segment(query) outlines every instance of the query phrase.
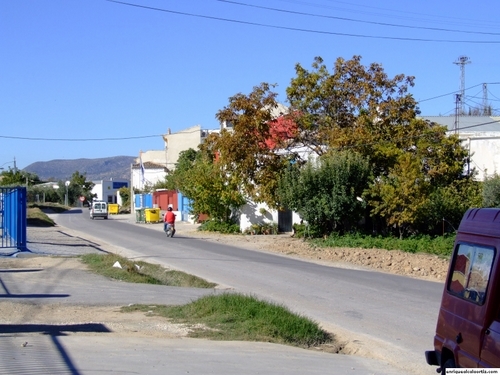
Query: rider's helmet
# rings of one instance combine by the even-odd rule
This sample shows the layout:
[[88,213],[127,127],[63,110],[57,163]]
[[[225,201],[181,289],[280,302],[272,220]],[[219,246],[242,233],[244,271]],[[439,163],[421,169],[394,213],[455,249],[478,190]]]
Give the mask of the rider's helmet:
[[170,205],[167,209],[168,211],[172,211],[172,207]]

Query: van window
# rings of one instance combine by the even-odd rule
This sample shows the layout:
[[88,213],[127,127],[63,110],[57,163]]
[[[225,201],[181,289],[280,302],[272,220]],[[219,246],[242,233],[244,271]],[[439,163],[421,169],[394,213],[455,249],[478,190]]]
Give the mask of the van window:
[[452,262],[453,266],[448,285],[448,291],[464,299],[469,300],[475,303],[482,305],[484,302],[495,252],[493,248],[463,243],[459,243]]

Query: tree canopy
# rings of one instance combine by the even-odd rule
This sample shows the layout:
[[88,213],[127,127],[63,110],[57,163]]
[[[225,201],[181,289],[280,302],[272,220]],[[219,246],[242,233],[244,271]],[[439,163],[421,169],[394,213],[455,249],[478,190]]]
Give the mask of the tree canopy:
[[[265,202],[272,208],[292,208],[323,231],[349,229],[359,218],[361,205],[370,214],[375,230],[389,231],[394,230],[401,236],[435,231],[442,220],[458,220],[460,210],[477,202],[480,188],[473,179],[475,170],[464,173],[469,154],[456,135],[447,135],[445,127],[418,118],[419,110],[416,101],[409,91],[414,84],[414,77],[401,74],[389,77],[380,64],[362,65],[360,56],[354,56],[350,61],[338,57],[330,71],[319,56],[313,60],[311,71],[297,64],[295,68],[296,75],[286,90],[289,107],[282,111],[272,84],[262,83],[247,94],[239,93],[229,98],[229,104],[215,114],[219,122],[232,125],[220,133],[210,135],[200,149],[204,156],[216,160],[210,166],[212,173],[240,193],[256,202]],[[460,197],[461,204],[457,206],[453,194]],[[309,160],[312,155],[320,158],[314,163]],[[431,215],[429,209],[435,210]]]

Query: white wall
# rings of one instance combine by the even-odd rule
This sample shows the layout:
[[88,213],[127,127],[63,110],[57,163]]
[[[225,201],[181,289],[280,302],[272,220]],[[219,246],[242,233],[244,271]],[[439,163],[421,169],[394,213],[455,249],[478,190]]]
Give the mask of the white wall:
[[495,173],[500,174],[500,135],[497,133],[470,133],[462,132],[459,137],[464,140],[464,147],[470,147],[471,157],[471,168],[475,168],[478,173],[476,179],[480,181],[484,180],[484,178],[493,176]]
[[[165,179],[166,173],[163,168],[145,168],[144,173],[144,177],[145,183],[144,185],[153,185],[159,181],[163,181]],[[142,181],[141,171],[140,166],[136,168],[132,168],[131,173],[131,187],[137,189],[142,190],[144,187]]]
[[[249,202],[240,208],[240,231],[243,232],[247,229],[251,227],[252,224],[268,224],[273,223],[278,224],[278,211],[270,209],[266,204],[262,203],[257,203]],[[292,221],[295,225],[295,223],[300,223],[301,219],[297,213],[293,212],[292,215]],[[261,214],[261,209],[265,209],[267,211]]]
[[110,180],[105,180],[91,181],[95,184],[91,192],[92,194],[96,194],[97,196],[96,200],[101,200],[105,201],[109,203],[118,203],[118,190],[120,189],[113,188],[113,183],[126,183],[129,188],[130,184],[128,180],[118,179]]

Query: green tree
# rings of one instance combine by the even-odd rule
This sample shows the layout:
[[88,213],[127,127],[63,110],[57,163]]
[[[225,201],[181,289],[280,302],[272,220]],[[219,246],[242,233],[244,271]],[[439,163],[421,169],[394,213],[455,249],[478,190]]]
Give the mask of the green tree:
[[79,202],[79,197],[84,196],[88,202],[94,198],[91,191],[94,185],[91,181],[87,181],[86,174],[82,174],[78,171],[75,171],[69,180],[68,186],[66,188],[66,181],[60,181],[56,184],[60,187],[56,190],[58,195],[61,203],[65,202],[66,191],[68,195],[68,205],[71,206],[75,205],[75,203]]
[[57,190],[53,188],[53,182],[51,186],[37,185],[31,186],[33,187],[28,188],[28,202],[41,202],[43,203],[48,202],[54,202],[52,203],[60,202],[60,198]]
[[118,192],[122,201],[122,207],[125,208],[131,208],[131,188],[127,187],[123,187],[118,190]]
[[431,186],[429,180],[425,179],[421,171],[421,162],[419,158],[414,155],[408,153],[402,155],[387,176],[382,176],[374,181],[370,194],[376,198],[369,201],[374,208],[372,212],[385,218],[387,226],[392,226],[397,229],[401,238],[406,235],[412,224],[416,220],[419,210],[427,202],[427,196],[431,190]]
[[[451,204],[450,200],[441,200],[452,186],[466,186],[465,184],[458,185],[458,181],[465,179],[472,180],[475,170],[468,176],[464,176],[464,169],[468,154],[466,149],[461,145],[461,141],[454,135],[448,136],[444,127],[433,124],[428,124],[421,120],[412,120],[408,126],[418,131],[406,140],[406,147],[394,147],[386,142],[378,144],[374,149],[382,149],[382,153],[390,152],[394,160],[392,166],[386,166],[388,173],[380,174],[374,181],[366,193],[372,208],[372,214],[383,218],[388,228],[396,228],[400,237],[421,232],[425,228],[425,232],[441,223],[444,214],[454,220],[457,212],[453,207],[443,207],[444,202]],[[463,202],[471,202],[470,189],[461,188],[455,191]],[[439,220],[428,220],[435,215],[439,216]],[[430,208],[440,209],[436,212],[429,212]]]
[[208,214],[211,219],[217,220],[223,222],[229,222],[232,218],[232,214],[246,202],[239,190],[238,183],[234,180],[222,169],[220,165],[207,158],[200,158],[193,163],[192,167],[183,171],[179,176],[177,187],[185,196],[192,200],[192,213],[196,215],[204,214]]
[[9,168],[9,169],[0,173],[0,186],[23,186],[28,187],[41,182],[39,178],[36,174],[17,169],[13,169]]
[[441,235],[448,232],[455,232],[459,225],[463,216],[467,209],[482,206],[482,183],[474,180],[473,178],[467,177],[462,179],[458,179],[445,186],[439,187],[430,194],[428,200],[422,207],[414,224],[416,230],[422,233],[426,233],[436,235]]
[[325,235],[329,234],[333,231],[341,232],[350,230],[357,225],[364,213],[364,203],[360,198],[368,183],[370,175],[370,166],[368,160],[359,154],[352,151],[345,151],[341,152],[332,152],[310,161],[304,167],[294,164],[284,172],[279,182],[279,193],[284,205],[300,214],[315,230]]
[[493,176],[485,178],[483,184],[483,201],[482,203],[484,207],[500,207],[500,177],[496,172]]
[[196,160],[199,160],[201,156],[201,152],[190,148],[190,149],[182,151],[179,154],[175,169],[166,176],[163,186],[168,189],[173,190],[179,190],[182,185],[183,187],[183,180],[186,174],[192,169],[194,164]]

